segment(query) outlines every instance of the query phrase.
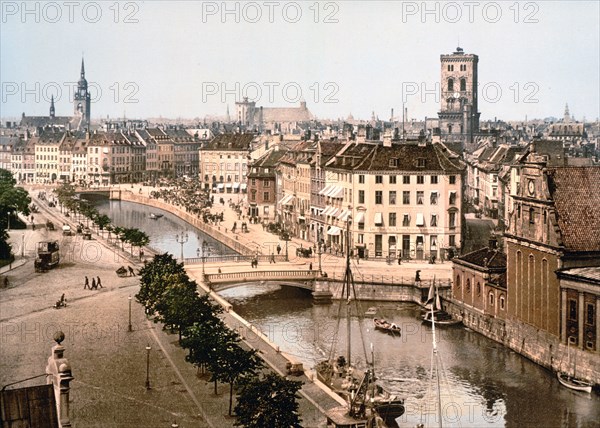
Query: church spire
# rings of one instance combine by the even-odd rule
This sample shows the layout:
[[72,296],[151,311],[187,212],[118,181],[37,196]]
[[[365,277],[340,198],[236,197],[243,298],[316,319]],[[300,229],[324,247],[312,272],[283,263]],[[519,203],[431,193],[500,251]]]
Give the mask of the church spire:
[[564,122],[569,122],[570,120],[570,116],[568,104],[567,102],[565,106],[564,117]]
[[81,71],[81,78],[84,79],[85,77],[84,60],[82,56]]
[[50,109],[49,113],[51,118],[54,118],[55,116],[55,112],[54,99],[52,94],[51,98],[51,102]]

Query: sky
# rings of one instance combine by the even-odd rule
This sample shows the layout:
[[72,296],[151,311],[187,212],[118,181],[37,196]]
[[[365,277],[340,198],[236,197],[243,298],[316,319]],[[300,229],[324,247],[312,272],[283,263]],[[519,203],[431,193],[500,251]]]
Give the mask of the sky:
[[401,117],[403,104],[410,118],[436,117],[439,109],[440,54],[450,54],[460,45],[466,53],[479,55],[479,108],[482,120],[562,117],[566,103],[577,120],[595,121],[600,115],[600,1],[460,1],[454,2],[390,1],[259,1],[255,2],[187,1],[70,1],[42,2],[1,1],[0,50],[1,118],[47,115],[52,94],[56,99],[56,115],[73,115],[72,93],[79,76],[82,56],[92,96],[92,118],[200,118],[224,116],[228,107],[233,116],[236,102],[245,96],[264,107],[294,107],[304,100],[312,113],[320,119],[356,118],[369,120],[373,113],[381,119]]

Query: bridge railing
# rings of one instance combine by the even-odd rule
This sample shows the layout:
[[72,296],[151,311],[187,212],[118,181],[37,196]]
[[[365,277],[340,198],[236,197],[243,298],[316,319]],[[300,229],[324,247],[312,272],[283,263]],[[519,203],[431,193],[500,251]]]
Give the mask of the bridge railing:
[[[354,281],[360,283],[378,285],[376,284],[397,285],[410,285],[429,288],[435,279],[432,278],[422,278],[417,282],[413,276],[388,275],[382,274],[375,274],[371,273],[363,274],[359,272],[353,273]],[[339,282],[344,281],[344,272],[334,272],[328,273],[327,280]],[[452,283],[450,279],[445,280],[447,281],[437,280],[436,282],[439,289],[451,287]]]
[[[205,263],[213,263],[217,262],[219,263],[228,262],[250,262],[257,256],[253,255],[221,255],[219,256],[207,256],[203,259]],[[185,258],[184,265],[196,264],[201,264],[203,257],[197,257],[195,258]],[[270,263],[272,256],[266,255],[258,255],[258,262],[266,262]],[[277,262],[285,262],[285,255],[273,255],[274,261]]]
[[309,271],[297,270],[282,270],[280,271],[260,271],[238,272],[225,273],[207,274],[205,276],[210,283],[227,282],[233,282],[237,280],[260,279],[288,279],[292,280],[305,279],[315,279],[320,273],[316,270]]

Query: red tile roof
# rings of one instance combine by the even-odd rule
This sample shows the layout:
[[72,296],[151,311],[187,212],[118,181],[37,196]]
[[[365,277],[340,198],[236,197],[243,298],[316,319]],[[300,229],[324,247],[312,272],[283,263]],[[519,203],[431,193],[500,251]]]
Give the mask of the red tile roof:
[[559,167],[557,168],[548,168],[547,172],[549,189],[556,208],[558,224],[565,248],[574,251],[600,251],[600,191],[600,167]]

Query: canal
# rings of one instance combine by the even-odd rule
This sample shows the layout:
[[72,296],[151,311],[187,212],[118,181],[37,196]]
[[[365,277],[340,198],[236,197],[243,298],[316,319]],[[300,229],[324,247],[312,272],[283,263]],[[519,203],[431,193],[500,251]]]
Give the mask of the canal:
[[[443,364],[440,389],[443,426],[490,427],[600,427],[600,396],[595,392],[590,395],[571,391],[561,386],[553,374],[499,344],[463,327],[437,329],[438,353]],[[437,383],[430,380],[432,356],[432,330],[418,321],[420,309],[409,303],[370,302],[349,304],[352,348],[352,361],[362,365],[373,354],[376,372],[387,389],[405,398],[406,412],[399,422],[401,427],[412,427],[422,422],[432,426],[436,415]],[[240,315],[261,329],[271,340],[311,369],[322,358],[346,354],[346,305],[313,305],[311,295],[302,289],[257,284],[228,290],[222,293]],[[100,211],[109,215],[115,225],[140,228],[151,236],[151,246],[178,256],[181,248],[174,236],[187,229],[189,239],[184,248],[185,257],[194,257],[202,239],[209,239],[213,251],[231,252],[168,212],[138,204],[114,201],[100,201],[97,206]],[[402,336],[395,337],[373,330],[371,318],[364,313],[372,306],[377,306],[377,316],[402,326]],[[151,212],[164,214],[156,221],[148,218]]]

